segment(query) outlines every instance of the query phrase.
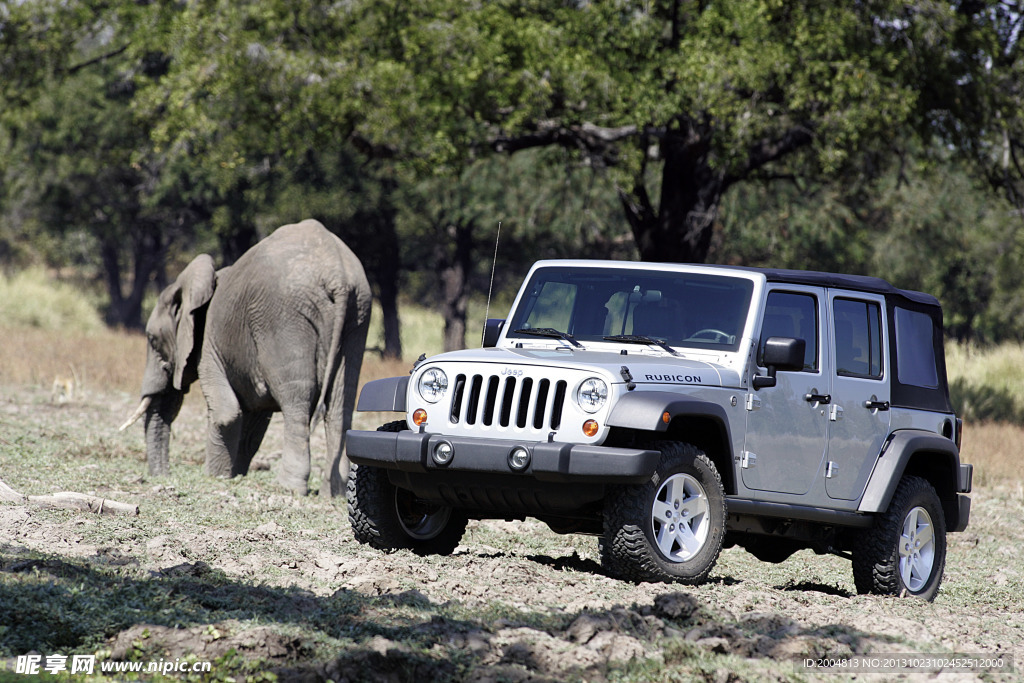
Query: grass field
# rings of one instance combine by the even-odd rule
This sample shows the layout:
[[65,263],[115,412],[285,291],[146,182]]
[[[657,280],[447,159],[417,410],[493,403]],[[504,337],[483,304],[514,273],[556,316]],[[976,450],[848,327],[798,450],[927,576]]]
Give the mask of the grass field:
[[[92,654],[104,661],[212,662],[211,674],[120,674],[120,680],[445,681],[768,681],[839,680],[800,669],[801,658],[849,653],[1012,653],[1024,667],[1024,601],[1021,565],[1024,467],[1017,453],[1024,431],[1012,418],[966,424],[963,457],[976,465],[973,522],[965,533],[951,536],[944,587],[934,603],[856,595],[847,560],[803,551],[779,566],[761,563],[739,549],[725,549],[709,583],[696,588],[620,582],[602,573],[593,537],[555,535],[538,522],[474,522],[452,557],[421,557],[404,551],[387,556],[352,541],[343,504],[315,496],[295,498],[275,486],[272,469],[282,441],[273,424],[261,453],[269,467],[235,480],[210,479],[202,473],[205,409],[199,390],[191,392],[174,430],[171,477],[149,478],[140,428],[118,433],[116,428],[138,399],[145,345],[142,336],[89,327],[69,331],[23,326],[0,330],[0,479],[26,495],[71,490],[140,505],[139,517],[109,516],[0,503],[0,680],[26,680],[12,671],[18,654]],[[951,350],[950,374],[978,397],[989,380],[1017,401],[1015,375],[1024,364],[1019,346],[988,352]],[[406,360],[384,364],[373,351],[365,357],[363,380],[406,373],[419,352],[435,353],[441,341],[436,317],[407,306]],[[959,674],[949,680],[1015,680],[988,674]],[[381,417],[360,415],[356,426],[372,429]],[[89,676],[46,675],[46,680],[89,680]],[[857,680],[891,680],[892,676],[866,674]]]

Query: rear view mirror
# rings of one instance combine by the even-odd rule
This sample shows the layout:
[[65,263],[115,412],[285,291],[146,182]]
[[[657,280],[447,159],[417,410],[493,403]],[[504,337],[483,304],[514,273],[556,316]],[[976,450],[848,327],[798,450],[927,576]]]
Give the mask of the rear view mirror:
[[765,343],[762,362],[768,369],[768,376],[757,376],[753,378],[753,388],[757,389],[775,386],[776,382],[776,372],[781,371],[801,371],[804,367],[804,360],[806,349],[806,340],[784,337],[769,337]]
[[484,327],[482,339],[482,348],[488,348],[495,347],[502,330],[506,321],[503,319],[487,319]]

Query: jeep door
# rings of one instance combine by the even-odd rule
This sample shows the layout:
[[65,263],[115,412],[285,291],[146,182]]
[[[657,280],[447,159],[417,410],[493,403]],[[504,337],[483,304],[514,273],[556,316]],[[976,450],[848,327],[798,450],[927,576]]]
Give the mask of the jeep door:
[[826,490],[830,499],[855,500],[861,496],[883,443],[889,432],[890,372],[886,366],[888,333],[885,323],[885,302],[882,296],[864,293],[829,290],[830,325],[833,342],[830,346],[831,396],[828,455],[825,470]]
[[827,406],[824,397],[828,391],[829,378],[823,369],[824,318],[822,308],[826,294],[823,288],[780,284],[772,287],[767,294],[757,354],[758,374],[768,374],[761,361],[765,341],[772,336],[804,339],[806,343],[804,371],[777,372],[775,386],[750,391],[747,397],[746,438],[739,465],[742,482],[749,489],[790,494],[804,494],[809,492],[820,472],[826,449],[828,430]]

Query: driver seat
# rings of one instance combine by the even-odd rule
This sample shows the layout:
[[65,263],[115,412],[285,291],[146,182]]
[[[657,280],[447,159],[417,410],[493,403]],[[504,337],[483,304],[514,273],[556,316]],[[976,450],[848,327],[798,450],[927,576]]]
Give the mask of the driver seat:
[[682,319],[682,314],[677,304],[664,298],[657,302],[641,303],[636,306],[633,312],[633,334],[669,340],[677,340],[681,339]]

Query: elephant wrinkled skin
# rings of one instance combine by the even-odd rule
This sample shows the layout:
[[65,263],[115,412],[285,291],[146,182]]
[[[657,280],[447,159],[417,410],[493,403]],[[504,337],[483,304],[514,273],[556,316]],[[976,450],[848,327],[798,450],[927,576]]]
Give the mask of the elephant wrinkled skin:
[[348,247],[316,220],[282,226],[243,255],[234,265],[215,271],[211,256],[199,255],[160,296],[145,328],[149,344],[140,407],[126,425],[144,415],[148,465],[151,475],[167,474],[170,428],[192,383],[198,378],[208,406],[207,472],[214,476],[246,475],[273,413],[282,412],[285,432],[284,451],[276,473],[278,482],[296,492],[306,494],[310,469],[309,435],[321,417],[326,425],[328,450],[322,494],[339,495],[344,491],[349,461],[343,456],[344,436],[351,423],[371,307],[371,292],[361,263]]

